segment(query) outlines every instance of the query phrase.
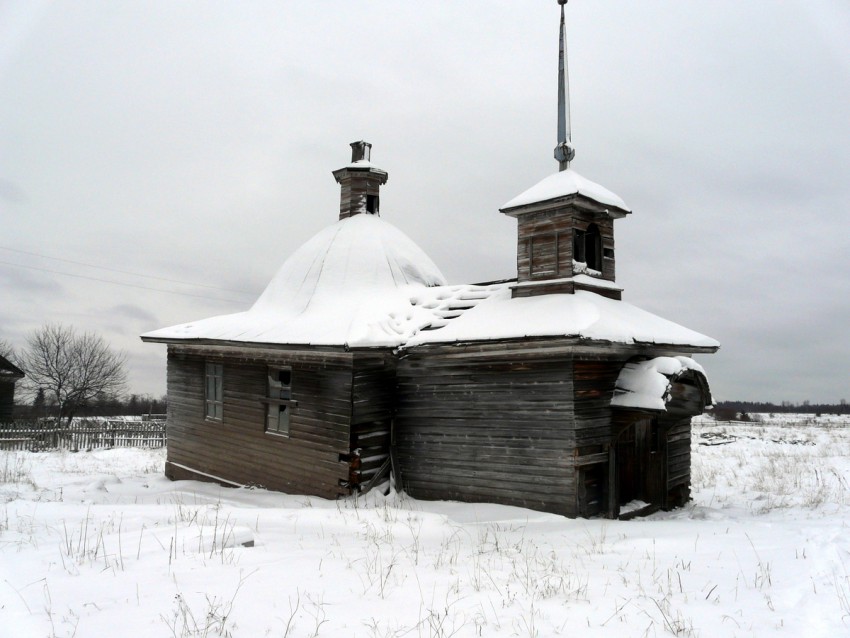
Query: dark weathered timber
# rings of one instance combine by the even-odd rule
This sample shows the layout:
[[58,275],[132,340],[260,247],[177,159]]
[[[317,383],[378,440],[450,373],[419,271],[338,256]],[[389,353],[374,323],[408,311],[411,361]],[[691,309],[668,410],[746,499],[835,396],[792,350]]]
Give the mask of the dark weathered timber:
[[352,392],[351,397],[352,417],[349,461],[350,465],[349,480],[352,488],[358,489],[362,485],[369,483],[370,489],[382,468],[388,469],[390,451],[392,420],[395,410],[395,357],[388,353],[376,354],[359,352],[354,355]]
[[[577,233],[584,232],[594,223],[599,230],[601,256],[597,278],[611,282],[615,280],[614,236],[613,217],[623,216],[624,210],[614,215],[610,209],[581,196],[574,195],[543,203],[534,204],[501,211],[517,218],[517,274],[518,286],[513,289],[513,297],[560,293],[571,294],[575,289],[565,283],[527,287],[522,285],[527,283],[570,278],[585,271],[574,268],[574,238]],[[611,298],[620,299],[621,291],[584,286],[580,289],[590,290]]]
[[6,358],[0,355],[0,422],[11,420],[13,418],[15,385],[17,381],[25,376],[22,370],[13,364]]
[[[171,346],[168,359],[168,429],[169,437],[167,474],[175,478],[187,475],[241,485],[260,485],[272,489],[333,498],[348,491],[349,465],[341,456],[351,453],[353,355],[349,353],[303,352],[217,347]],[[266,431],[267,379],[269,366],[286,366],[292,368],[292,399],[295,405],[291,411],[289,437]],[[212,421],[204,417],[204,366],[207,360],[223,364],[223,417],[221,421]]]
[[395,448],[401,483],[414,497],[499,502],[575,516],[575,468],[572,462],[575,439],[572,393],[572,357],[566,354],[555,358],[541,357],[531,349],[523,356],[507,356],[497,351],[490,356],[471,359],[433,352],[403,355],[398,364],[398,409],[395,421]]
[[689,418],[679,420],[668,426],[667,431],[667,455],[666,500],[664,504],[665,509],[670,509],[684,505],[690,499],[691,467],[691,422]]
[[0,381],[0,422],[9,421],[13,418],[14,403],[15,381]]
[[[641,411],[613,410],[610,404],[617,378],[624,364],[636,355],[635,348],[571,346],[568,339],[559,344],[528,340],[495,344],[461,344],[415,348],[402,355],[398,365],[397,412],[394,425],[394,452],[399,482],[416,498],[495,502],[530,507],[571,516],[618,515],[619,504],[638,497],[665,509],[683,504],[688,497],[690,422],[675,413],[661,418]],[[688,411],[701,399],[700,388],[690,382],[673,393]],[[664,348],[638,347],[643,356],[658,356]]]
[[[352,493],[376,482],[391,460],[398,484],[417,498],[507,503],[572,516],[618,515],[619,504],[638,497],[664,509],[682,505],[690,494],[690,415],[699,411],[708,393],[702,375],[684,375],[672,385],[670,411],[662,415],[610,408],[615,382],[624,364],[635,356],[655,356],[674,353],[663,346],[586,343],[571,337],[425,346],[398,354],[379,350],[340,351],[234,347],[209,344],[172,346],[169,351],[169,445],[167,475],[173,478],[196,478],[329,497]],[[283,366],[292,369],[290,436],[266,432],[268,369]],[[204,369],[207,361],[224,365],[222,421],[204,419]]]

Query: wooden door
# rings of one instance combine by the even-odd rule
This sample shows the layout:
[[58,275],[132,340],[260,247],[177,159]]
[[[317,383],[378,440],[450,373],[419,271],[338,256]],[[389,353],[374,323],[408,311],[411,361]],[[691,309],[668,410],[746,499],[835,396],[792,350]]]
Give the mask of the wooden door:
[[656,419],[648,417],[637,420],[622,431],[616,441],[616,453],[618,504],[622,505],[635,500],[640,500],[653,505],[661,506],[664,492],[665,468],[665,456],[664,433],[658,426]]

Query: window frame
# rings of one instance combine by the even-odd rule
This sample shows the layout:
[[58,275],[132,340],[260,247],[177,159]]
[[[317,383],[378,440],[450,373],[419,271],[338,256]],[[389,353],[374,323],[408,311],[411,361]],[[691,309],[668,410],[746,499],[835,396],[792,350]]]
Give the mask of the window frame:
[[204,388],[204,412],[205,420],[217,422],[223,422],[223,363],[218,363],[210,361],[205,361]]
[[[267,389],[266,396],[263,402],[266,406],[265,415],[264,431],[269,434],[289,438],[291,435],[291,419],[292,411],[297,405],[297,401],[292,400],[292,368],[288,366],[268,366],[267,371]],[[282,377],[283,373],[288,376],[288,383]]]

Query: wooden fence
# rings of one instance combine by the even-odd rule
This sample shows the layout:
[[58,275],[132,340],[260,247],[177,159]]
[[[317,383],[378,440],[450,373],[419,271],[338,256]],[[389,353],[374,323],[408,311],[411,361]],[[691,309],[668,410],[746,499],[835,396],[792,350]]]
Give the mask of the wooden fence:
[[20,420],[0,424],[0,450],[22,450],[37,451],[59,449],[74,451],[121,447],[134,447],[161,448],[167,444],[165,419],[152,419],[143,421],[108,418],[84,418],[73,420],[71,424],[58,424],[54,419]]

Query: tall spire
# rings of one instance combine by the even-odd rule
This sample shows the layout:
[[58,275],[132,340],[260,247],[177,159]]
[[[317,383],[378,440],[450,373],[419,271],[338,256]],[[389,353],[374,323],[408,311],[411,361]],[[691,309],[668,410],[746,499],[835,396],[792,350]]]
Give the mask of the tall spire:
[[566,35],[564,6],[568,0],[557,0],[561,7],[559,49],[558,100],[558,143],[554,151],[554,157],[559,163],[559,171],[565,171],[574,157],[575,151],[571,143],[569,96],[569,82],[566,58]]

